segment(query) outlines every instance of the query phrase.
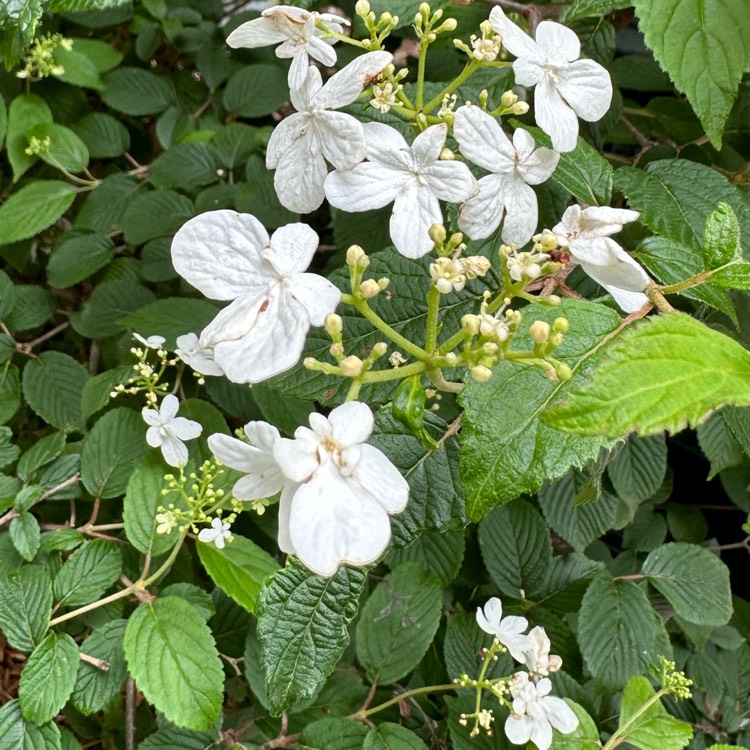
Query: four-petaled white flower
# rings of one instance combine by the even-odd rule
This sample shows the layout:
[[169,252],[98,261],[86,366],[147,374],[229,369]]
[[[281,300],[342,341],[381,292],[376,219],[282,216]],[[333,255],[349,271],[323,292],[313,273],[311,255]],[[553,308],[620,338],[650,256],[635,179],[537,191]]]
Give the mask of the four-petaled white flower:
[[631,210],[602,207],[591,207],[583,209],[577,205],[567,208],[560,222],[553,229],[561,246],[567,249],[571,256],[589,276],[608,291],[623,310],[629,313],[639,311],[648,300],[643,291],[650,280],[643,268],[608,235],[621,231],[624,224],[636,220],[640,213]]
[[513,64],[517,84],[536,87],[534,97],[536,122],[552,139],[553,148],[562,153],[576,149],[579,129],[578,117],[592,123],[602,118],[608,110],[612,99],[612,84],[608,71],[593,60],[580,59],[580,42],[575,32],[556,22],[543,21],[537,26],[534,40],[507,18],[502,9],[496,6],[490,12],[490,21],[493,27],[502,37],[504,47],[517,57]]
[[163,457],[168,464],[175,467],[186,464],[188,460],[188,451],[183,441],[196,438],[202,433],[202,426],[197,422],[181,417],[176,416],[179,409],[179,402],[176,396],[170,394],[164,397],[159,410],[147,408],[142,409],[142,417],[149,426],[146,435],[147,444],[153,447],[160,447]]
[[349,25],[347,20],[335,15],[308,11],[297,7],[281,5],[265,9],[259,18],[241,24],[227,37],[227,44],[234,48],[255,48],[280,43],[276,50],[276,56],[280,58],[293,58],[307,63],[307,55],[329,67],[336,64],[337,56],[332,46],[337,40],[331,37],[321,38],[325,32],[315,27],[318,21],[323,22],[330,30],[340,34],[344,32],[342,24]]
[[548,750],[552,743],[552,727],[565,734],[573,733],[578,725],[578,719],[573,711],[562,699],[549,695],[552,687],[550,680],[546,678],[541,679],[536,683],[530,680],[528,673],[519,671],[513,677],[511,684],[512,712],[506,720],[504,728],[506,736],[513,744],[522,745],[531,741],[541,750]]
[[133,337],[137,341],[148,348],[157,350],[162,348],[165,342],[165,337],[158,335],[153,335],[148,337],[144,337],[139,334],[134,332]]
[[278,228],[270,238],[262,225],[254,216],[225,209],[202,214],[188,221],[176,234],[172,244],[172,261],[178,273],[210,299],[233,300],[200,334],[200,346],[204,349],[212,349],[215,361],[229,380],[238,383],[258,383],[292,367],[299,360],[310,325],[321,326],[340,300],[340,291],[324,277],[304,272],[318,247],[318,236],[309,226],[298,223]]
[[331,173],[325,181],[325,194],[332,205],[345,211],[356,212],[381,208],[392,202],[394,206],[390,221],[390,236],[397,250],[406,257],[417,258],[429,253],[434,244],[429,235],[431,225],[444,223],[438,200],[460,203],[467,200],[477,192],[477,183],[466,164],[452,160],[439,160],[447,135],[447,125],[443,124],[430,126],[415,138],[410,147],[401,134],[392,127],[379,123],[366,123],[364,127],[367,140],[367,160],[348,171],[337,170]]
[[525,661],[525,652],[530,646],[528,636],[523,633],[528,628],[528,622],[526,618],[518,616],[509,616],[502,618],[502,604],[500,598],[494,597],[486,602],[484,609],[478,608],[476,614],[476,619],[479,626],[483,631],[495,637],[504,646],[515,660],[522,663]]
[[177,520],[174,513],[170,510],[163,513],[157,513],[155,517],[157,523],[156,534],[170,534],[177,524]]
[[198,336],[194,333],[189,333],[176,338],[177,347],[175,352],[181,360],[187,364],[196,372],[202,375],[215,376],[219,376],[224,374],[222,369],[214,359],[213,349],[202,345]]
[[544,183],[555,171],[560,155],[551,149],[543,148],[536,149],[533,137],[526,130],[516,129],[512,144],[496,119],[476,106],[468,105],[459,108],[455,113],[454,132],[462,154],[476,164],[489,171],[490,175],[480,178],[478,193],[461,207],[458,221],[460,229],[474,239],[483,239],[494,233],[506,214],[501,235],[504,242],[521,246],[530,240],[536,229],[538,218],[538,206],[536,194],[530,186]]
[[226,541],[231,538],[230,524],[222,521],[220,518],[214,518],[211,523],[211,527],[202,529],[198,534],[198,538],[201,542],[208,543],[213,543],[219,549],[223,549],[226,545]]
[[290,74],[290,91],[291,101],[297,112],[282,120],[275,128],[269,140],[266,155],[266,167],[275,169],[274,184],[280,202],[291,211],[305,213],[315,210],[322,204],[325,196],[323,186],[327,173],[326,159],[337,169],[351,169],[365,158],[367,149],[362,123],[351,115],[333,111],[354,102],[373,77],[391,62],[392,54],[375,50],[358,57],[334,75],[323,85],[320,71],[313,66],[308,67],[304,75]]
[[550,654],[551,643],[544,628],[537,626],[528,633],[529,645],[525,652],[525,663],[530,672],[533,674],[545,677],[551,672],[559,670],[562,665],[562,660],[560,656]]

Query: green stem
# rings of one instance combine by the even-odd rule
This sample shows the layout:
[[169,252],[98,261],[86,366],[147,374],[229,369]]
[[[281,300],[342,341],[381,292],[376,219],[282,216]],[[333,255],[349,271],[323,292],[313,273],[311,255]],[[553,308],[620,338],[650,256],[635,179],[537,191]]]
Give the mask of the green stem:
[[330,37],[351,45],[370,51],[372,48],[361,41],[339,33],[332,30],[319,20],[316,24],[316,28],[325,32],[324,36],[320,38]]
[[372,715],[399,703],[409,698],[426,693],[453,690],[457,689],[456,684],[446,684],[422,687],[413,689],[400,694],[389,700],[372,708],[358,711],[349,718],[359,720],[363,720]]
[[430,289],[427,296],[427,328],[425,348],[428,353],[434,353],[437,347],[438,322],[440,299],[440,293],[437,288],[433,285]]
[[644,291],[650,302],[662,313],[672,313],[676,311],[674,309],[669,303],[664,296],[663,291],[665,290],[659,288],[657,285],[652,283],[648,285]]
[[352,382],[346,397],[346,401],[352,401],[357,400],[360,391],[363,384],[362,378],[354,378]]
[[438,390],[445,392],[458,393],[462,392],[465,387],[463,383],[458,383],[446,380],[440,369],[436,368],[427,372],[432,382]]
[[397,368],[386,370],[382,370],[368,371],[360,377],[362,383],[366,384],[378,382],[383,382],[391,380],[402,379],[424,372],[428,367],[427,363],[423,362],[417,362]]
[[681,292],[685,290],[704,283],[709,280],[713,272],[705,270],[681,282],[666,286],[662,286],[660,290],[662,294],[672,294]]
[[417,79],[417,89],[415,105],[418,110],[422,110],[422,108],[424,97],[424,81],[425,75],[426,57],[428,45],[426,37],[429,32],[426,28],[424,37],[420,40],[420,44]]
[[460,344],[466,334],[465,334],[463,330],[460,330],[455,333],[437,349],[440,355],[444,355],[452,351],[457,346]]
[[481,699],[484,681],[489,665],[493,660],[495,655],[495,650],[492,648],[487,651],[477,682],[476,689],[476,695],[474,716],[477,717],[481,707]]
[[662,696],[666,695],[668,691],[661,689],[645,703],[622,725],[617,729],[604,746],[603,750],[612,750],[624,741],[628,733],[630,728],[637,720],[645,712],[653,705],[660,700]]
[[429,113],[432,109],[442,103],[443,99],[462,85],[478,69],[482,67],[508,67],[511,63],[483,63],[472,59],[466,66],[456,79],[449,84],[437,95],[422,108],[425,113]]

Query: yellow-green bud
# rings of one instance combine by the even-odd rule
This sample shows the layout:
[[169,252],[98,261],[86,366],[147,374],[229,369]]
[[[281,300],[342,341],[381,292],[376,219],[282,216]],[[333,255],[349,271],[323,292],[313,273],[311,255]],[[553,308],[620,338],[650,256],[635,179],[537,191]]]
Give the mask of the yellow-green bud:
[[562,302],[561,298],[557,295],[550,295],[546,297],[547,303],[551,306],[559,306]]
[[366,300],[375,296],[381,291],[381,289],[377,281],[373,279],[367,279],[360,284],[359,292]]
[[380,19],[380,23],[384,24],[384,25],[392,23],[393,17],[391,13],[386,11],[382,13]]
[[467,335],[474,336],[479,335],[481,320],[478,315],[468,314],[463,316],[461,321],[462,325],[462,329]]
[[564,338],[563,334],[559,332],[555,332],[550,336],[549,340],[550,344],[554,347],[559,347],[562,343]]
[[537,344],[544,344],[549,340],[551,328],[549,324],[545,321],[537,320],[530,327],[529,332],[533,340]]
[[449,161],[455,160],[455,155],[453,151],[448,147],[444,147],[440,154],[440,160],[444,160]]
[[436,245],[440,245],[444,243],[446,239],[447,235],[445,228],[442,224],[434,224],[429,227],[428,233],[430,238]]
[[452,18],[448,18],[442,25],[441,30],[443,31],[450,32],[454,31],[457,27],[457,23],[456,19]]
[[519,101],[513,105],[512,112],[515,115],[525,115],[529,110],[529,106],[527,102]]
[[388,346],[385,342],[378,342],[372,347],[371,354],[372,358],[378,358],[383,356],[387,352]]
[[330,313],[326,316],[325,323],[325,330],[331,337],[342,333],[343,329],[343,320],[337,313]]
[[356,377],[362,374],[363,367],[363,363],[361,359],[353,355],[349,355],[340,362],[340,367],[343,374],[348,377]]
[[432,20],[435,21],[439,20],[443,15],[444,13],[443,9],[439,8],[433,13]]
[[483,365],[478,365],[471,368],[470,372],[473,379],[478,382],[483,383],[488,381],[492,376],[492,371],[487,367]]
[[566,318],[560,317],[554,321],[553,326],[553,331],[561,333],[567,333],[569,329],[569,322]]
[[337,342],[332,344],[329,350],[332,356],[337,359],[343,357],[345,350],[342,342]]
[[449,352],[444,358],[447,365],[451,366],[455,364],[458,360],[458,356],[453,352]]
[[518,96],[511,90],[507,90],[509,91],[504,92],[501,98],[501,103],[503,107],[508,108],[513,107],[518,101]]
[[491,355],[495,354],[498,350],[498,345],[493,342],[486,342],[482,347],[482,351],[484,354]]
[[303,361],[303,366],[307,369],[315,369],[317,362],[316,358],[310,357],[306,357]]
[[571,368],[567,364],[563,363],[558,363],[555,369],[557,376],[561,381],[567,381],[572,377],[573,373]]
[[357,0],[355,7],[355,13],[360,16],[367,16],[371,9],[370,3],[366,0]]
[[348,265],[354,265],[359,264],[360,260],[367,257],[365,252],[359,245],[353,245],[348,248],[346,255],[346,261]]
[[379,279],[377,283],[381,291],[386,290],[389,285],[390,281],[388,277],[384,277],[380,279]]

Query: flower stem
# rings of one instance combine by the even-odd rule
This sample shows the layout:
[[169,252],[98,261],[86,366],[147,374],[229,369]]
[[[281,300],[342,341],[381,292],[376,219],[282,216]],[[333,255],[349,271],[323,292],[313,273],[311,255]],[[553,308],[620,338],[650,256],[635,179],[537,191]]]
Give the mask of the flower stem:
[[446,96],[452,93],[470,78],[476,70],[482,67],[506,67],[512,63],[489,64],[474,60],[470,60],[466,65],[461,73],[437,95],[422,108],[426,115],[433,109],[440,104]]
[[402,379],[424,372],[428,367],[427,363],[421,362],[416,362],[401,367],[388,370],[381,370],[369,371],[361,376],[361,382],[366,384],[377,382],[383,382],[391,380]]
[[440,293],[437,288],[433,285],[430,289],[427,296],[427,330],[425,348],[428,353],[433,353],[437,347],[438,323],[440,297]]
[[603,750],[612,750],[620,745],[624,741],[632,726],[637,720],[643,714],[653,705],[660,700],[662,696],[668,693],[663,689],[659,691],[647,701],[622,725],[615,731],[604,746]]
[[428,45],[425,34],[420,41],[420,45],[417,78],[417,89],[415,105],[417,110],[422,110],[422,108],[424,97],[424,81],[425,75],[426,57]]
[[356,713],[351,715],[350,718],[361,721],[374,714],[384,710],[409,698],[426,693],[453,690],[457,689],[456,685],[452,683],[450,684],[436,685],[417,688],[401,693],[385,702],[374,707],[365,710],[361,710]]

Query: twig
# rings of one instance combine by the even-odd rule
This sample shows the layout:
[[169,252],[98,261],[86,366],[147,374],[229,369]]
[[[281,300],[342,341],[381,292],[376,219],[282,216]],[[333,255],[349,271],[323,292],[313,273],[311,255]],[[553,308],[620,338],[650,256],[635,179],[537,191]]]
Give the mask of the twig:
[[135,684],[132,677],[128,677],[126,684],[125,697],[125,714],[126,750],[135,750],[136,731],[135,716]]
[[52,338],[70,326],[69,322],[65,321],[46,333],[29,342],[16,342],[16,346],[17,350],[28,355],[30,355],[33,349],[38,345]]
[[81,652],[79,656],[81,660],[91,665],[104,672],[109,671],[110,667],[110,663],[106,660],[95,657],[85,653]]

